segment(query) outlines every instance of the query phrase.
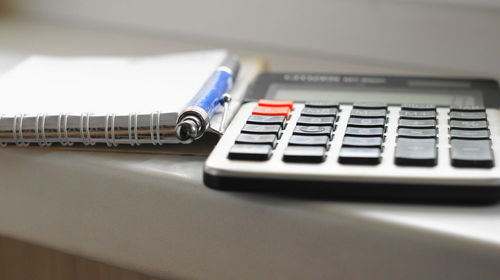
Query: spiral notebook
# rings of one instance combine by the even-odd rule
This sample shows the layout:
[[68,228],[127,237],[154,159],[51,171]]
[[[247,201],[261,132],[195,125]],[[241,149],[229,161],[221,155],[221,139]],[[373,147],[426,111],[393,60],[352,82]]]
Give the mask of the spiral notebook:
[[[224,50],[203,51],[143,57],[74,57],[30,56],[0,77],[0,91],[2,98],[0,105],[0,144],[4,146],[81,147],[105,147],[129,150],[131,146],[139,147],[180,143],[175,134],[177,118],[190,100],[198,91],[213,72],[227,56],[228,52]],[[216,113],[210,133],[221,134],[224,129],[217,121],[221,117]],[[243,95],[246,83],[236,81],[234,89],[239,95]],[[247,75],[253,76],[257,74],[247,70]],[[238,105],[236,101],[232,108]]]

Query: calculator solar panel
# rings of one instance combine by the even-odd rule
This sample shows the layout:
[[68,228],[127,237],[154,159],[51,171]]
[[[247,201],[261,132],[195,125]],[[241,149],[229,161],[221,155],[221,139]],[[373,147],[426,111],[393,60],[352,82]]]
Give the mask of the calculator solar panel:
[[327,99],[306,101],[308,96],[304,91],[301,100],[269,98],[269,90],[258,100],[251,100],[243,104],[222,138],[208,159],[205,166],[205,183],[212,188],[271,191],[280,190],[320,191],[340,197],[362,197],[407,199],[470,200],[497,200],[500,184],[500,168],[497,160],[500,156],[499,138],[500,114],[498,109],[476,103],[457,104],[458,102],[446,105],[422,102],[403,103],[387,102],[379,88],[381,102],[377,102],[377,95],[368,102],[359,101],[353,96],[353,102]]

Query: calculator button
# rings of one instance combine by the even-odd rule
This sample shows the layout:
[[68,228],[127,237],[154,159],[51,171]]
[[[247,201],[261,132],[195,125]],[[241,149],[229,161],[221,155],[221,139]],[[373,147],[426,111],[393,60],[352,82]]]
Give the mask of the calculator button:
[[330,136],[333,130],[331,126],[301,126],[299,125],[295,127],[293,134],[298,135],[321,135]]
[[381,137],[359,137],[345,136],[343,140],[343,146],[365,147],[381,147],[383,142],[383,138]]
[[436,115],[436,111],[415,111],[401,110],[399,116],[400,114],[400,118],[405,119],[435,119],[437,114]]
[[283,160],[287,162],[323,162],[326,157],[326,151],[325,147],[313,146],[288,146],[285,150],[283,156]]
[[351,164],[369,164],[373,165],[375,164],[379,164],[381,160],[381,150],[378,148],[368,148],[342,147],[340,151],[338,160],[340,163]]
[[486,120],[487,117],[485,112],[467,112],[453,111],[448,115],[450,115],[450,119],[455,120]]
[[387,109],[387,105],[386,103],[370,102],[357,102],[353,104],[353,108],[370,109]]
[[381,127],[385,126],[386,119],[384,118],[355,118],[351,117],[348,121],[348,126],[367,127]]
[[398,138],[396,145],[395,158],[395,162],[397,165],[416,166],[433,166],[437,164],[437,156],[436,139],[422,139],[402,138]]
[[465,130],[451,129],[450,131],[450,135],[451,139],[489,139],[490,137],[490,131],[488,130]]
[[451,142],[450,155],[453,166],[462,167],[493,167],[493,153],[491,147],[491,140],[466,140],[452,139]]
[[335,120],[335,118],[333,117],[318,117],[304,116],[300,116],[297,122],[298,125],[310,125],[317,126],[328,125],[332,126],[334,124]]
[[313,146],[327,146],[329,141],[329,137],[327,136],[310,136],[296,135],[292,135],[289,141],[289,145]]
[[432,104],[411,103],[406,103],[401,105],[401,109],[404,110],[418,110],[418,111],[422,110],[426,111],[427,110],[432,111],[430,110],[434,111],[436,110],[436,106]]
[[247,123],[254,124],[258,124],[277,125],[281,125],[283,128],[283,125],[285,121],[285,116],[275,116],[257,115],[252,115],[248,118]]
[[400,127],[409,128],[435,128],[437,123],[435,119],[414,120],[406,119],[400,119],[398,123],[399,128]]
[[363,136],[367,137],[372,136],[382,136],[384,133],[384,128],[375,127],[375,128],[354,127],[347,127],[345,133],[346,136]]
[[356,108],[351,110],[350,116],[354,117],[369,118],[385,118],[386,116],[387,111],[384,109],[378,109],[374,110],[368,109],[356,109]]
[[288,120],[290,112],[290,108],[286,107],[270,107],[258,106],[253,110],[252,114],[257,115],[262,115],[281,116],[285,116]]
[[487,121],[469,121],[455,120],[451,120],[450,123],[450,128],[475,130],[486,129],[488,128],[488,124]]
[[398,136],[404,137],[415,138],[433,138],[437,136],[437,131],[435,128],[429,129],[423,129],[403,128],[399,128],[398,131]]
[[335,117],[338,111],[338,109],[336,108],[311,108],[307,107],[302,110],[301,115],[306,116],[330,116]]
[[485,108],[484,106],[480,106],[472,105],[470,106],[451,106],[450,111],[458,111],[475,112],[485,112]]
[[270,100],[262,99],[258,101],[258,105],[260,106],[269,107],[287,107],[291,109],[293,108],[293,106],[294,102],[291,100]]
[[280,132],[281,126],[279,125],[265,125],[249,124],[245,124],[243,127],[241,132],[245,133],[262,134],[272,134],[276,135]]
[[320,108],[337,108],[339,107],[339,103],[337,102],[331,102],[315,101],[305,102],[305,107]]
[[266,144],[271,145],[273,148],[275,144],[277,139],[276,135],[272,134],[247,134],[243,133],[237,136],[236,143],[249,144]]
[[267,160],[271,157],[272,147],[269,145],[260,145],[240,144],[236,144],[231,147],[228,156],[229,159],[258,160],[262,161]]

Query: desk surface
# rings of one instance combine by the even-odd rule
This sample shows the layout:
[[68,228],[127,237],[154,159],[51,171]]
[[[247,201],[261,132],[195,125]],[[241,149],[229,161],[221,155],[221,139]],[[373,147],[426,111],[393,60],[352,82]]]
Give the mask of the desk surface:
[[[336,279],[478,279],[495,279],[500,277],[500,205],[486,206],[437,206],[304,200],[247,193],[218,192],[204,187],[201,180],[204,158],[130,154],[41,151],[1,149],[0,154],[0,234],[157,276],[186,279]],[[121,54],[158,52],[162,46],[165,51],[200,48],[189,44],[171,42],[165,39],[138,38],[95,31],[68,29],[58,26],[4,18],[0,27],[0,42],[3,47],[1,67],[6,68],[15,58],[12,51],[79,54],[84,50],[104,54],[112,51]],[[318,63],[318,70],[352,72],[400,73],[416,74],[406,71],[332,61],[317,61],[269,53],[272,62],[282,68],[310,70]],[[72,38],[76,40],[67,48],[58,47],[58,43]],[[82,45],[90,38],[96,38],[97,45]],[[39,37],[45,37],[35,46],[32,41]]]

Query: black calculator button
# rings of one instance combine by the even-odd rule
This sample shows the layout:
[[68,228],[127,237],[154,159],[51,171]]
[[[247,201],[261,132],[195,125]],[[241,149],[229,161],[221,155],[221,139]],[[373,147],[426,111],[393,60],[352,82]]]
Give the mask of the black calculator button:
[[459,129],[478,130],[487,129],[488,127],[488,122],[484,120],[482,121],[469,121],[455,120],[451,120],[450,123],[450,128],[455,129]]
[[436,110],[436,106],[432,104],[413,103],[406,103],[401,105],[401,109],[404,110],[410,110],[421,111],[419,110],[428,111],[434,111]]
[[330,136],[332,132],[332,127],[330,126],[301,126],[299,125],[295,127],[293,134],[300,135],[321,135]]
[[337,108],[339,107],[339,103],[337,102],[331,102],[315,101],[305,102],[305,107],[318,108]]
[[355,118],[351,117],[348,121],[348,126],[365,127],[383,127],[385,126],[386,118]]
[[318,117],[304,116],[300,116],[297,122],[298,125],[306,125],[319,126],[328,125],[333,126],[333,125],[335,121],[335,117]]
[[275,144],[277,139],[276,135],[272,134],[247,134],[243,133],[237,136],[236,143],[249,144],[266,144],[270,145],[274,147]]
[[457,111],[453,111],[448,115],[450,115],[450,119],[455,120],[486,120],[487,117],[485,112],[465,112]]
[[338,162],[346,164],[371,164],[369,165],[379,164],[381,160],[381,149],[377,148],[353,147],[342,147],[340,151]]
[[436,111],[417,111],[401,110],[399,116],[400,114],[400,118],[405,119],[435,119],[436,117]]
[[283,156],[283,160],[287,162],[323,162],[326,157],[326,151],[325,147],[315,146],[288,146],[285,150]]
[[313,146],[327,146],[329,141],[329,137],[327,136],[310,136],[296,135],[292,135],[290,139],[289,140],[289,145]]
[[490,131],[488,130],[467,130],[451,129],[450,131],[450,135],[451,139],[489,139],[490,137]]
[[456,111],[473,112],[485,112],[485,108],[484,106],[480,106],[473,105],[469,106],[451,106],[450,110],[452,111]]
[[245,124],[242,129],[243,134],[244,133],[261,134],[273,134],[277,135],[280,131],[281,127],[281,125],[265,125],[249,124]]
[[307,107],[302,110],[301,115],[306,116],[320,116],[318,117],[330,116],[335,117],[338,111],[338,109],[336,108],[313,108]]
[[395,158],[395,162],[397,165],[414,166],[433,166],[437,164],[437,156],[436,139],[424,139],[402,138],[398,138],[396,145]]
[[384,128],[376,127],[372,128],[358,127],[347,127],[345,133],[346,136],[362,136],[366,137],[375,136],[382,136],[384,133]]
[[400,127],[407,128],[435,128],[437,123],[435,119],[414,120],[408,119],[400,119],[398,123],[399,128]]
[[387,105],[386,103],[370,102],[357,102],[353,104],[353,108],[368,109],[387,109]]
[[352,109],[350,114],[352,117],[371,118],[385,118],[387,113],[387,110],[383,109],[360,109],[354,108],[356,109]]
[[269,145],[260,145],[240,144],[236,144],[231,147],[228,156],[229,159],[256,160],[262,161],[267,160],[271,157],[272,147]]
[[433,128],[428,129],[408,128],[399,128],[398,131],[398,136],[413,138],[433,138],[437,136],[437,129]]
[[466,140],[452,139],[451,144],[450,155],[453,166],[462,167],[492,167],[494,163],[494,158],[490,140]]
[[259,115],[252,115],[248,118],[247,123],[252,124],[260,124],[275,125],[279,125],[283,126],[283,125],[285,121],[285,116],[277,116]]
[[381,137],[359,137],[345,136],[343,140],[343,146],[362,147],[381,147],[383,142],[383,138]]

